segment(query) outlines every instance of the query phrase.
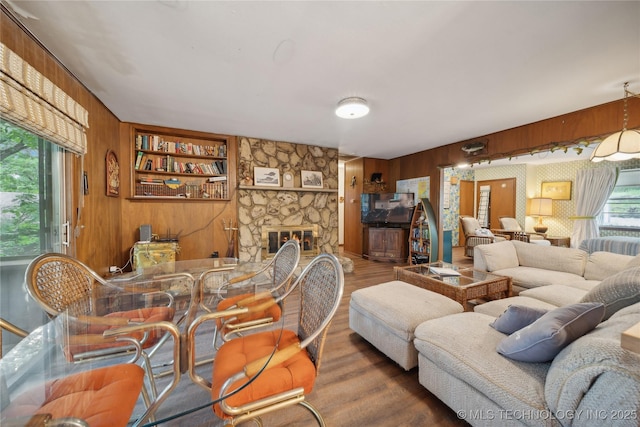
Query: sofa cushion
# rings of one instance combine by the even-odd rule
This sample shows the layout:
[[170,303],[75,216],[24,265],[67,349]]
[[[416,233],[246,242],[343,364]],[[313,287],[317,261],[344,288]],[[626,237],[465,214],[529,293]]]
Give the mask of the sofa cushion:
[[548,311],[557,308],[557,306],[529,297],[519,296],[512,297],[494,300],[481,304],[475,306],[473,311],[484,314],[489,315],[495,318],[499,316],[507,309],[509,305],[523,305],[529,307],[546,310]]
[[528,326],[508,336],[497,345],[497,352],[511,359],[527,362],[545,362],[550,361],[565,347],[579,337],[596,327],[603,317],[604,313],[604,305],[600,303],[580,303],[558,308],[547,313]]
[[[551,413],[579,413],[603,414],[599,417],[592,416],[589,424],[584,418],[581,423],[574,419],[574,425],[601,425],[638,426],[637,418],[640,411],[640,355],[624,349],[620,345],[620,334],[640,321],[640,305],[638,303],[618,311],[608,320],[601,323],[592,331],[572,343],[559,353],[552,362],[545,383],[545,396]],[[610,420],[617,415],[620,419],[615,421]]]
[[626,269],[634,267],[640,267],[640,254],[639,254],[635,256],[627,263],[625,270]]
[[580,302],[581,300],[588,291],[579,288],[562,285],[547,285],[525,290],[525,291],[520,292],[520,295],[537,299],[554,305],[559,307]]
[[608,252],[595,252],[589,255],[585,267],[584,278],[588,280],[602,280],[619,272],[627,268],[629,263],[634,259],[634,257]]
[[598,285],[582,297],[581,302],[600,302],[604,304],[605,308],[605,314],[604,318],[607,319],[613,314],[620,309],[635,303],[640,302],[640,267],[635,267],[620,272],[604,280]]
[[577,249],[534,245],[524,242],[516,241],[512,241],[517,253],[520,266],[531,267],[561,272],[571,273],[579,276],[583,276],[588,253]]
[[578,281],[574,281],[566,282],[564,285],[571,287],[588,291],[592,290],[595,287],[601,283],[601,280],[576,280]]
[[511,334],[529,325],[545,314],[549,310],[534,307],[530,307],[523,305],[510,305],[498,318],[489,325],[495,329],[505,334]]
[[510,241],[504,241],[486,245],[482,245],[476,246],[484,264],[485,269],[490,272],[510,268],[518,267],[519,263],[516,251]]
[[[523,363],[504,358],[495,351],[496,346],[505,336],[487,325],[495,318],[474,312],[465,312],[427,321],[417,327],[415,333],[415,345],[420,354],[434,363],[440,369],[468,385],[502,408],[529,410],[533,413],[547,408],[544,399],[544,381],[550,363]],[[496,417],[494,424],[500,420]]]
[[512,277],[513,287],[518,286],[524,288],[534,288],[534,287],[575,282],[585,280],[582,276],[571,273],[531,267],[524,267],[509,268],[496,270],[491,273]]

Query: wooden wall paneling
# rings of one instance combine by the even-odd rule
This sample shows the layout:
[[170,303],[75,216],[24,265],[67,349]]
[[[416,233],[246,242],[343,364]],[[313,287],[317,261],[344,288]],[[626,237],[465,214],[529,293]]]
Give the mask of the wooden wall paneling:
[[[364,169],[364,158],[357,158],[345,162],[344,172],[346,176],[344,180],[345,184],[344,192],[345,196],[344,213],[344,241],[343,250],[352,254],[363,255],[363,234],[364,228],[360,221],[360,196],[363,191]],[[352,177],[356,177],[356,183],[354,187],[351,186]]]
[[[78,229],[80,233],[74,242],[73,254],[101,274],[106,273],[109,265],[117,265],[119,258],[119,242],[121,234],[121,212],[119,199],[106,197],[104,190],[104,157],[107,149],[119,149],[118,119],[61,64],[15,22],[2,10],[0,17],[0,27],[3,43],[30,63],[37,70],[80,103],[89,113],[89,127],[87,131],[88,151],[83,160],[84,167],[79,157],[74,157],[71,163],[76,171],[69,185],[72,200],[68,215],[72,222],[71,230]],[[80,175],[82,168],[88,172],[90,188],[89,194],[84,197],[84,203],[79,224],[77,222],[77,210],[81,202],[79,195]]]

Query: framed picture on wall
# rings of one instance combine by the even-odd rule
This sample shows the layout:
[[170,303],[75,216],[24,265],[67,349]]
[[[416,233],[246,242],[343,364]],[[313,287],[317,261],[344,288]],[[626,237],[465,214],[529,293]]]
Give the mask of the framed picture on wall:
[[541,189],[541,197],[546,198],[550,198],[554,200],[571,200],[571,193],[572,181],[554,181],[552,182],[542,182]]
[[254,185],[259,186],[271,186],[280,187],[280,174],[279,169],[275,168],[254,167]]
[[311,171],[301,170],[301,182],[303,188],[323,188],[323,177],[321,172],[315,171]]
[[105,160],[106,166],[106,195],[112,197],[119,197],[120,181],[120,170],[118,160],[116,154],[112,150],[108,150],[106,156]]

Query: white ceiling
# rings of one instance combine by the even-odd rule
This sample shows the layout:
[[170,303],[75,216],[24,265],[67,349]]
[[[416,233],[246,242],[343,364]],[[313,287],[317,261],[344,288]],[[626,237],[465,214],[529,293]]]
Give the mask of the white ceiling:
[[[631,91],[640,92],[640,1],[415,1],[411,2],[389,1],[248,1],[236,2],[169,0],[146,1],[34,1],[1,0],[14,10],[24,25],[122,121],[143,123],[339,148],[342,154],[388,159],[518,126],[619,99],[623,96],[623,82],[629,81]],[[372,113],[359,120],[338,119],[332,111],[340,99],[353,96],[367,98]]]

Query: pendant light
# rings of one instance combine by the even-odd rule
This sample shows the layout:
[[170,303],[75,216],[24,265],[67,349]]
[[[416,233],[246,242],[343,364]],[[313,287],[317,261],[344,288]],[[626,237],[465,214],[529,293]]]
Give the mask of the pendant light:
[[634,158],[640,158],[640,130],[627,130],[628,117],[627,104],[627,95],[640,96],[627,90],[629,84],[627,81],[624,85],[624,114],[622,131],[614,133],[603,140],[591,154],[591,161],[598,162],[605,160],[614,161],[628,160]]

